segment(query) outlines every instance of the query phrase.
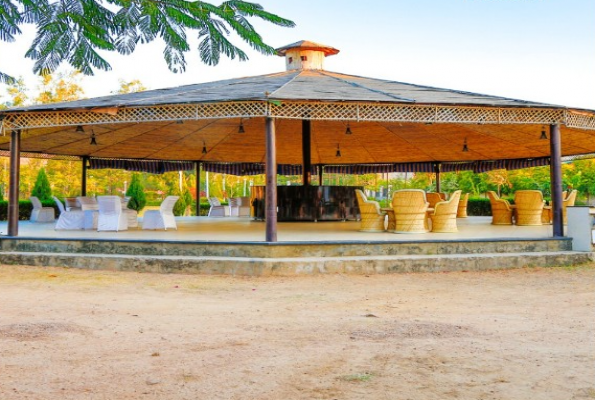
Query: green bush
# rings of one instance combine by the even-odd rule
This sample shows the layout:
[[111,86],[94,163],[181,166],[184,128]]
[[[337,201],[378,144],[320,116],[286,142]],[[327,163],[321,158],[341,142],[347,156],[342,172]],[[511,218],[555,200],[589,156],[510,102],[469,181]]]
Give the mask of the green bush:
[[45,172],[45,168],[41,168],[38,173],[34,186],[32,190],[31,195],[37,197],[41,201],[52,201],[52,192],[49,180]]
[[126,192],[126,196],[130,196],[130,200],[128,203],[128,208],[135,210],[139,212],[145,207],[146,203],[146,197],[144,192],[144,188],[140,180],[141,175],[137,173],[133,173],[131,183]]
[[[29,220],[33,207],[31,202],[27,200],[19,201],[19,220]],[[0,201],[0,220],[4,221],[8,220],[8,201]],[[59,211],[54,201],[43,201],[42,204],[45,207],[53,207],[55,210],[55,215],[57,216],[59,215]]]
[[491,208],[489,199],[483,198],[469,198],[467,208],[467,214],[470,216],[491,216]]

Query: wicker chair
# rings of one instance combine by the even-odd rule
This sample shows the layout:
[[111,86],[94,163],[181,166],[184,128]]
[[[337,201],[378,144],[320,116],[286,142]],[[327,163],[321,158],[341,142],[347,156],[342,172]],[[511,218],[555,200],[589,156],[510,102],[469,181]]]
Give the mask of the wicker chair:
[[492,216],[492,224],[497,225],[513,225],[513,209],[510,205],[508,201],[499,197],[496,192],[492,191],[488,191],[488,196],[490,201]]
[[361,227],[360,231],[367,232],[381,232],[385,231],[384,225],[386,214],[380,210],[378,202],[369,200],[361,190],[355,189],[356,195],[361,217]]
[[429,208],[434,208],[437,203],[446,200],[446,194],[441,192],[427,192],[426,194],[426,198],[429,204]]
[[459,218],[466,218],[468,217],[467,210],[468,201],[469,197],[469,193],[464,193],[466,194],[462,195],[459,201],[458,207],[457,209],[457,213],[456,217]]
[[458,232],[456,220],[457,210],[461,194],[461,190],[453,192],[449,200],[436,203],[434,210],[430,215],[432,226],[431,231],[434,232],[445,233]]
[[519,190],[515,192],[515,205],[514,212],[516,225],[521,226],[527,226],[542,225],[542,215],[545,202],[544,203],[542,192],[538,190]]
[[[562,194],[563,201],[562,205],[563,219],[563,223],[567,225],[567,215],[566,210],[568,206],[574,206],[577,194],[577,190],[572,190],[569,195],[565,190]],[[549,206],[544,206],[542,214],[542,224],[552,224],[553,215],[552,210],[553,204]]]
[[429,204],[426,200],[426,195],[423,190],[415,189],[407,189],[394,192],[392,200],[392,206],[395,217],[395,226],[394,233],[423,233],[428,232],[426,215]]

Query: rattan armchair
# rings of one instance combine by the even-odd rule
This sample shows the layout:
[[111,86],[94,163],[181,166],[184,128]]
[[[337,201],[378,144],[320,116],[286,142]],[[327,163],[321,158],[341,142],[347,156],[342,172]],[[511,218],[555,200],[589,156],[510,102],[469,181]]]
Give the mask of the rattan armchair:
[[368,200],[365,194],[360,190],[356,188],[356,196],[361,217],[361,227],[360,231],[367,232],[382,232],[386,230],[384,226],[386,214],[380,210],[379,202]]
[[429,204],[429,208],[434,208],[437,203],[446,200],[446,194],[441,192],[427,192],[426,194],[426,198]]
[[[568,206],[574,206],[577,194],[577,190],[572,190],[569,195],[565,190],[562,194],[563,201],[562,203],[563,223],[567,225],[567,215],[566,211]],[[542,214],[542,224],[551,224],[553,216],[552,211],[553,203],[549,206],[544,206]]]
[[432,225],[431,230],[433,232],[445,233],[458,232],[456,220],[457,210],[461,194],[461,190],[453,192],[449,200],[436,203],[434,210],[430,215]]
[[514,207],[515,221],[516,225],[521,226],[527,226],[542,225],[542,217],[543,209],[545,204],[542,192],[538,190],[519,190],[515,192],[515,209]]
[[392,200],[392,206],[395,217],[395,226],[394,233],[424,233],[428,231],[426,219],[426,215],[429,204],[426,200],[426,195],[424,191],[419,189],[407,189],[394,192]]
[[500,198],[496,192],[492,191],[488,191],[488,196],[490,201],[492,216],[492,224],[497,225],[513,225],[513,209],[507,200]]
[[466,194],[461,195],[458,206],[457,210],[457,214],[456,217],[459,218],[466,218],[468,217],[467,210],[468,201],[469,197],[469,193],[464,193]]

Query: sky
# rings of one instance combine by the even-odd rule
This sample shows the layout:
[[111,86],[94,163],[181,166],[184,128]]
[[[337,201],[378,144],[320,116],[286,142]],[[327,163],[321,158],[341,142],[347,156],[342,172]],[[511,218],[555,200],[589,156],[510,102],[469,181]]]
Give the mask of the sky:
[[[364,1],[340,0],[254,0],[267,10],[294,21],[296,28],[283,28],[254,20],[257,30],[269,45],[279,47],[301,40],[309,40],[338,48],[340,53],[325,60],[325,70],[348,74],[506,97],[595,110],[595,0],[386,0]],[[197,51],[187,54],[188,67],[184,74],[175,74],[169,71],[162,56],[163,46],[157,42],[141,46],[131,56],[121,56],[116,53],[102,53],[113,68],[110,72],[99,71],[81,81],[86,97],[104,96],[119,88],[119,80],[130,81],[138,78],[148,89],[153,89],[279,72],[285,69],[283,57],[265,56],[250,50],[249,46],[236,39],[234,43],[248,53],[250,60],[245,62],[223,59],[218,66],[212,67],[201,64]],[[32,72],[34,62],[23,57],[35,33],[30,27],[15,43],[0,42],[0,71],[24,78],[28,87],[35,87],[37,79]],[[5,86],[0,85],[0,103],[4,100]],[[198,42],[194,41],[190,43],[195,50]]]

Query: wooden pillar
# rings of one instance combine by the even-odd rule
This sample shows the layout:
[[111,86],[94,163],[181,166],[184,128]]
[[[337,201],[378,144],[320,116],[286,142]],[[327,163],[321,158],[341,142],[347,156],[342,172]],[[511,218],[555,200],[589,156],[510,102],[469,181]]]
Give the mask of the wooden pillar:
[[311,120],[302,120],[302,154],[303,158],[302,167],[302,184],[305,186],[309,186],[311,183]]
[[324,167],[321,163],[318,168],[318,172],[319,186],[323,186],[323,173]]
[[196,181],[195,180],[196,188],[196,216],[200,216],[200,175],[201,169],[199,161],[195,161]]
[[553,205],[552,209],[553,233],[553,237],[560,237],[564,236],[563,224],[562,197],[562,181],[561,158],[561,143],[560,124],[552,124],[550,127],[550,167],[551,187],[552,201]]
[[87,166],[89,158],[90,157],[84,156],[82,158],[82,167],[81,188],[81,196],[86,196],[87,194]]
[[434,166],[434,170],[436,178],[436,192],[439,193],[440,193],[440,163],[435,163]]
[[266,120],[266,189],[265,203],[266,237],[266,242],[277,242],[277,174],[276,151],[275,122],[273,118],[267,117]]
[[19,206],[19,189],[20,167],[20,143],[21,139],[20,130],[11,130],[10,155],[10,164],[9,187],[8,210],[8,236],[18,236]]

